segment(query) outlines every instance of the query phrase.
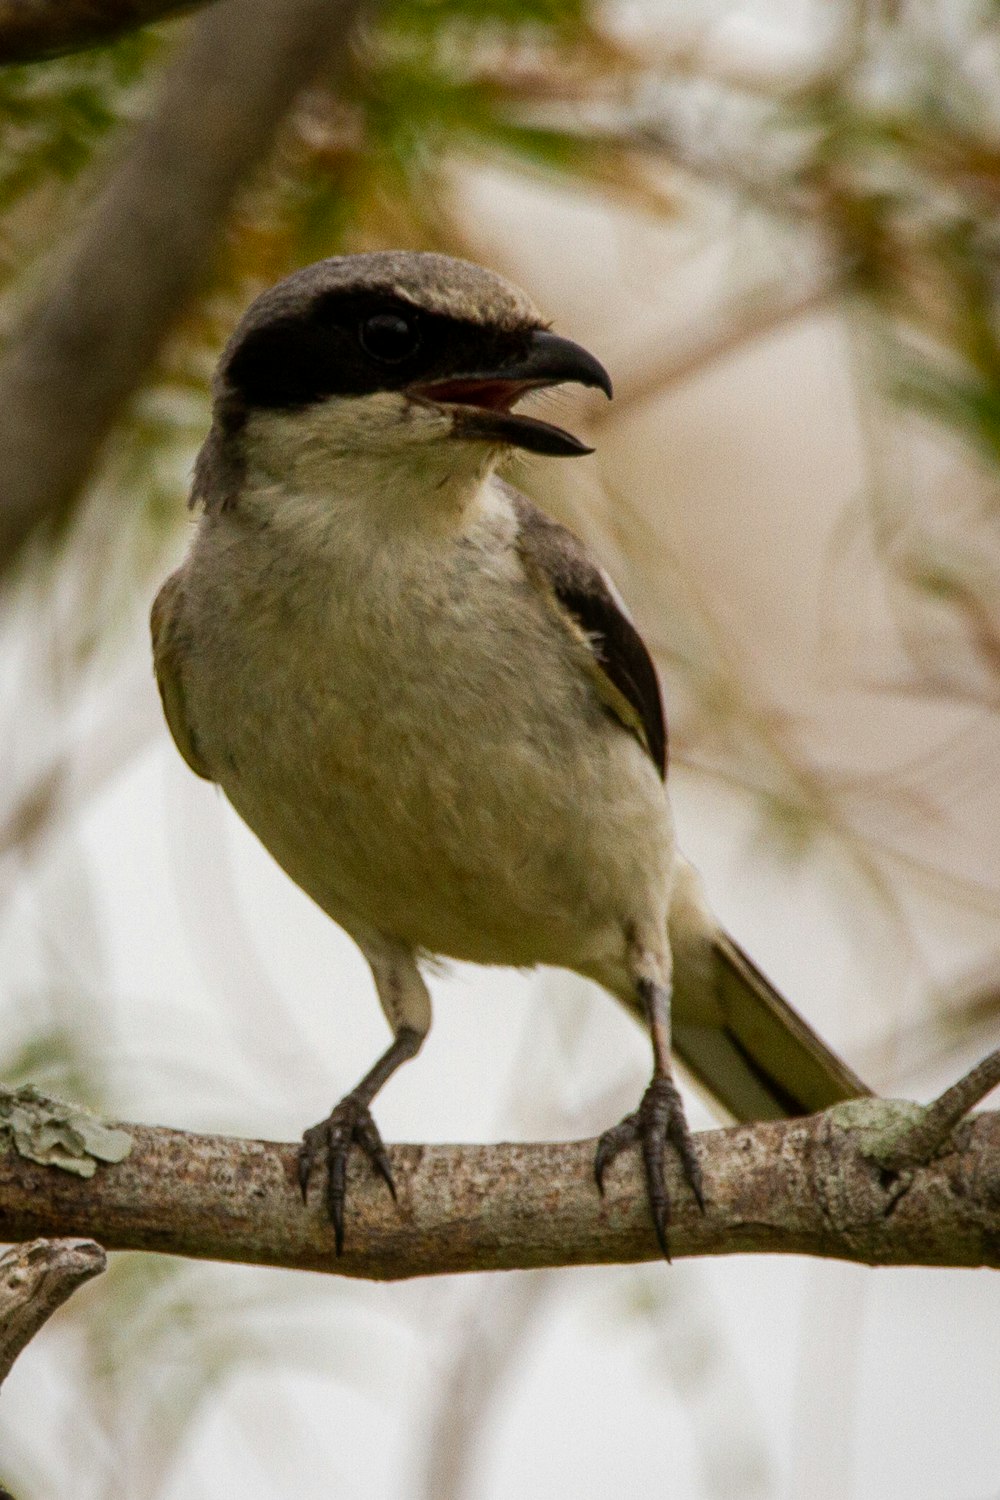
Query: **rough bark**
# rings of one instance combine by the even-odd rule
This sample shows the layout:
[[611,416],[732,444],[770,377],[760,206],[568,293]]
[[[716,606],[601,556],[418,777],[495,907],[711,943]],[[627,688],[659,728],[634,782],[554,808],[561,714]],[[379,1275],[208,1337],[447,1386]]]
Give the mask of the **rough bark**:
[[[317,1182],[304,1209],[296,1182],[296,1145],[192,1134],[145,1126],[128,1126],[132,1150],[120,1163],[100,1164],[89,1181],[7,1151],[0,1152],[0,1236],[9,1240],[54,1233],[92,1235],[109,1249],[131,1249],[323,1271],[386,1280],[445,1272],[652,1260],[658,1257],[638,1161],[623,1156],[609,1172],[606,1197],[600,1198],[593,1183],[593,1142],[483,1146],[399,1145],[390,1152],[398,1190],[397,1204],[364,1161],[352,1160],[349,1178],[347,1245],[338,1261]],[[895,1172],[883,1165],[927,1115],[914,1107],[866,1099],[806,1119],[740,1126],[698,1135],[708,1203],[703,1217],[671,1162],[670,1183],[674,1207],[669,1239],[675,1257],[754,1252],[807,1254],[882,1265],[1000,1266],[1000,1113],[982,1113],[959,1125],[928,1164]]]
[[109,429],[154,359],[164,337],[191,296],[215,246],[226,211],[251,170],[267,155],[277,128],[300,91],[322,71],[329,79],[346,68],[351,30],[362,0],[220,0],[198,21],[185,48],[168,69],[158,101],[95,202],[47,291],[14,335],[0,369],[0,568],[11,563],[38,524],[62,520],[90,473]]
[[30,62],[92,47],[109,41],[126,32],[204,3],[206,0],[0,0],[0,65]]
[[101,1247],[89,1240],[73,1239],[35,1240],[16,1246],[0,1258],[0,1383],[5,1379],[18,1355],[47,1320],[79,1286],[104,1270],[107,1258]]

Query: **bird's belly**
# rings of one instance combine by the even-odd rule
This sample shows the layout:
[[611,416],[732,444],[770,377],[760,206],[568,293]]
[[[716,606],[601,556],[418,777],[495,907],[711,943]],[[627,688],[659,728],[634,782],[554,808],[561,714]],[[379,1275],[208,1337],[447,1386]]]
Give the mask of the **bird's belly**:
[[222,652],[227,668],[201,687],[198,719],[216,777],[237,810],[291,877],[347,930],[376,929],[426,951],[484,963],[588,965],[622,944],[622,934],[637,913],[667,902],[674,845],[665,794],[654,766],[637,742],[598,705],[585,678],[560,657],[549,623],[526,612],[484,618],[481,595],[463,631],[442,638],[419,618],[384,633],[379,653],[358,652],[334,626],[293,639],[287,630],[280,637],[281,655]]
[[[615,766],[603,778],[569,751],[557,775],[550,756],[509,736],[488,738],[481,748],[489,763],[457,757],[442,735],[427,733],[421,755],[393,756],[393,727],[373,715],[366,721],[309,727],[286,756],[255,758],[252,772],[224,777],[223,786],[237,810],[294,880],[349,930],[355,921],[428,951],[478,962],[520,965],[585,963],[618,945],[631,913],[648,906],[650,886],[667,896],[671,852],[667,827],[656,839],[657,822],[664,817],[662,790],[641,764],[631,785],[614,784]],[[639,745],[619,760],[640,761]]]

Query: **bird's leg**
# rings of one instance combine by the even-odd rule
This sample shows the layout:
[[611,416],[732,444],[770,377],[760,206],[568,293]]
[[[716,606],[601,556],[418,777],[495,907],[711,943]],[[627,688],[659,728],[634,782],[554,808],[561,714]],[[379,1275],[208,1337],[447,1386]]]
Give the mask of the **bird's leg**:
[[298,1179],[304,1202],[313,1168],[318,1162],[326,1165],[326,1204],[334,1229],[336,1254],[343,1254],[347,1163],[352,1146],[357,1145],[385,1182],[395,1200],[396,1192],[388,1155],[369,1107],[375,1096],[400,1065],[417,1054],[430,1026],[430,1000],[412,954],[391,944],[373,941],[362,946],[373,972],[380,999],[395,1034],[393,1042],[359,1083],[335,1106],[328,1117],[304,1132],[298,1159]]
[[653,1076],[637,1110],[600,1136],[594,1162],[596,1182],[602,1194],[605,1169],[625,1149],[638,1142],[641,1146],[649,1205],[659,1245],[666,1259],[670,1259],[667,1231],[670,1213],[670,1204],[665,1181],[663,1158],[667,1141],[673,1146],[679,1156],[684,1174],[702,1211],[704,1207],[701,1169],[687,1122],[681,1097],[673,1080],[670,1057],[670,1010],[671,990],[669,981],[640,974],[636,979],[636,989],[643,1003],[651,1034],[654,1058]]
[[334,1228],[336,1252],[339,1256],[343,1249],[347,1162],[352,1145],[358,1145],[386,1183],[394,1199],[396,1195],[389,1158],[369,1106],[379,1090],[396,1069],[418,1051],[424,1037],[410,1028],[403,1027],[387,1050],[355,1088],[345,1095],[324,1120],[305,1131],[298,1159],[298,1176],[304,1202],[313,1166],[320,1161],[325,1162],[327,1171],[327,1207]]

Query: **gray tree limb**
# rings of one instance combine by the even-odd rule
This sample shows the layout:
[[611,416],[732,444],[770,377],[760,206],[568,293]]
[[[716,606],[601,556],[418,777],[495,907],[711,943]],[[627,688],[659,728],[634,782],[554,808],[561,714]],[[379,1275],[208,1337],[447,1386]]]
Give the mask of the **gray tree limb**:
[[[53,1233],[92,1235],[109,1249],[130,1249],[321,1271],[385,1280],[447,1272],[654,1260],[658,1257],[639,1161],[626,1154],[609,1170],[606,1197],[599,1197],[593,1179],[594,1143],[396,1146],[390,1153],[399,1196],[396,1204],[364,1160],[352,1160],[349,1176],[349,1217],[345,1254],[337,1261],[317,1182],[304,1209],[296,1182],[296,1145],[195,1134],[135,1125],[130,1155],[114,1164],[98,1164],[90,1181],[22,1157],[13,1149],[0,1152],[0,1237],[11,1239]],[[705,1180],[707,1212],[700,1214],[677,1169],[669,1173],[674,1212],[669,1237],[675,1257],[754,1252],[807,1254],[872,1264],[1000,1267],[1000,1113],[982,1113],[958,1125],[930,1163],[894,1173],[882,1165],[888,1154],[903,1152],[929,1113],[913,1105],[863,1099],[805,1119],[744,1125],[697,1136]]]
[[0,0],[0,65],[30,62],[92,47],[107,42],[124,33],[202,4],[206,0]]
[[186,46],[168,69],[151,116],[140,127],[95,202],[48,289],[14,335],[0,368],[0,569],[11,563],[38,524],[62,520],[90,473],[112,424],[154,359],[164,337],[192,295],[217,242],[222,221],[238,189],[267,154],[277,127],[302,89],[321,72],[333,79],[347,68],[350,36],[363,0],[220,0],[198,21]]
[[89,1239],[42,1239],[15,1246],[0,1258],[0,1383],[5,1379],[18,1355],[48,1319],[78,1287],[106,1269],[106,1256],[101,1247]]

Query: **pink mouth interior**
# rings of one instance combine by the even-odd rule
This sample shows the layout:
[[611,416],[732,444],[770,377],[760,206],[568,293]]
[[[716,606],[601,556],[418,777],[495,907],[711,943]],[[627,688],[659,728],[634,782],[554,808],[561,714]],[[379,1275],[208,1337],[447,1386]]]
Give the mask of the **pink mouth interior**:
[[418,395],[437,402],[468,405],[496,411],[510,411],[521,397],[537,386],[535,382],[520,380],[482,379],[456,379],[416,387]]

